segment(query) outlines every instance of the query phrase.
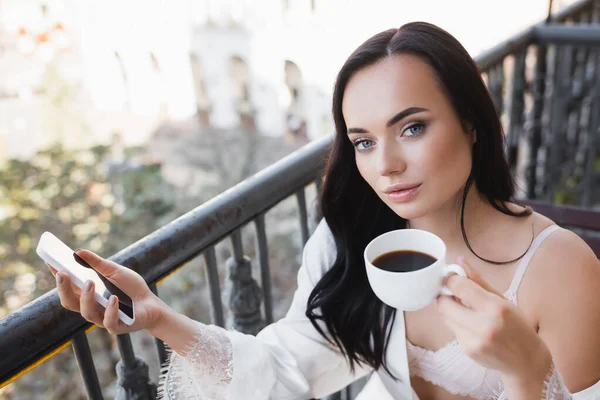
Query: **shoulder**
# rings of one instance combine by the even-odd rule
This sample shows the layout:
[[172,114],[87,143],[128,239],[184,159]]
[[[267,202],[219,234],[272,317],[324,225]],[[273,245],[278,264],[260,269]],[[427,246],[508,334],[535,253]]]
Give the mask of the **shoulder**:
[[[595,284],[600,284],[600,265],[594,253],[581,237],[567,229],[559,228],[546,237],[535,254],[531,262],[529,274],[545,284],[539,289],[545,292],[561,287],[568,290],[585,288]],[[594,290],[599,287],[593,286]]]
[[558,229],[548,236],[539,248],[532,260],[524,282],[523,295],[533,303],[540,335],[549,347],[557,366],[570,390],[580,390],[589,386],[600,378],[600,361],[597,357],[597,350],[600,346],[600,286],[600,264],[594,253],[578,235],[566,229]]
[[534,253],[529,270],[541,270],[540,273],[546,274],[550,274],[550,277],[558,275],[571,275],[574,269],[598,269],[598,261],[594,253],[584,240],[575,233],[570,230],[559,227],[549,218],[537,212],[533,212],[533,223],[536,228],[535,233],[538,237],[542,232],[548,228],[555,227],[554,231],[547,235]]
[[585,312],[587,306],[593,301],[596,311],[600,311],[600,264],[593,251],[578,235],[571,231],[560,227],[545,238],[532,259],[525,279],[523,283],[525,290],[521,291],[524,296],[528,297],[534,307],[538,321],[542,322],[547,318],[553,318],[567,312],[574,307]]
[[598,261],[594,253],[581,237],[568,229],[558,228],[545,239],[536,253],[532,262],[532,266],[536,265],[535,269],[541,270],[545,274],[549,274],[549,278],[568,277],[572,277],[579,280],[582,274],[595,274],[600,273],[600,269]]
[[302,259],[302,267],[306,272],[308,279],[314,286],[321,278],[332,266],[336,259],[337,253],[335,241],[332,233],[325,219],[326,218],[322,218],[304,247]]

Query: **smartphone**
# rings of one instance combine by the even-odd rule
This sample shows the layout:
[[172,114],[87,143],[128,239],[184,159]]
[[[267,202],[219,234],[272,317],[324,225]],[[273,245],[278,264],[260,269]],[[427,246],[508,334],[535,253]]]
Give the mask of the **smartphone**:
[[75,252],[54,235],[49,232],[44,232],[41,237],[36,250],[37,254],[47,263],[59,271],[67,273],[70,277],[74,284],[83,290],[84,284],[89,280],[94,282],[95,286],[95,297],[96,301],[106,308],[111,295],[117,295],[119,302],[119,308],[118,313],[119,319],[128,325],[132,325],[135,320],[135,313],[134,304],[131,298],[124,292],[103,276],[97,272],[82,259],[74,253]]

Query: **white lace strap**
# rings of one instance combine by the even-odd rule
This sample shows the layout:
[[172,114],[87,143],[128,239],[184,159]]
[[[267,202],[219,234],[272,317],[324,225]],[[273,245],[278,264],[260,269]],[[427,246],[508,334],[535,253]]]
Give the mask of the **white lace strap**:
[[[567,389],[561,376],[558,372],[553,361],[552,362],[550,369],[545,378],[540,399],[543,400],[572,400],[575,398]],[[498,395],[497,400],[510,400],[510,399],[506,390]]]
[[538,234],[531,246],[522,259],[518,266],[510,286],[508,290],[506,291],[507,297],[513,296],[516,300],[516,295],[519,287],[526,271],[535,253],[540,246],[547,237],[552,233],[561,228],[557,225],[551,225]]

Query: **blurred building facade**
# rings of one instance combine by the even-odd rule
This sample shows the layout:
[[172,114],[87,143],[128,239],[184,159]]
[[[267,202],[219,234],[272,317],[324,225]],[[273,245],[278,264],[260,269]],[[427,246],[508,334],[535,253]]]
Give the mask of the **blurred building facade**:
[[[289,135],[310,140],[333,130],[330,112],[331,90],[336,73],[346,57],[362,40],[383,28],[397,26],[409,20],[424,19],[438,24],[455,34],[473,54],[512,31],[543,17],[548,3],[544,0],[528,1],[519,14],[510,12],[512,0],[496,6],[512,15],[510,19],[494,18],[488,2],[430,0],[411,5],[381,0],[360,1],[306,0],[141,0],[120,1],[62,0],[1,0],[0,5],[0,157],[31,155],[35,149],[57,140],[74,146],[96,142],[108,142],[118,133],[128,145],[145,143],[162,123],[197,118],[212,127],[230,129],[241,124],[271,136]],[[467,19],[449,12],[466,4],[479,17]]]
[[[325,54],[318,54],[310,48],[326,25],[320,15],[317,1],[267,0],[261,2],[197,0],[127,2],[107,1],[101,2],[61,0],[49,3],[35,0],[5,1],[1,3],[0,100],[0,156],[27,156],[36,148],[57,140],[75,145],[92,141],[108,142],[118,132],[128,143],[144,143],[161,122],[198,117],[206,124],[219,128],[231,128],[241,124],[253,127],[259,132],[272,136],[290,135],[314,138],[330,130],[328,87],[332,80],[322,78],[324,65],[338,65]],[[48,128],[49,86],[62,84],[70,97],[62,111],[78,121],[55,121],[55,133]],[[57,82],[47,82],[49,71],[54,71]]]
[[219,127],[230,127],[240,123],[254,123],[259,131],[271,135],[289,134],[314,138],[329,131],[331,127],[329,113],[329,90],[332,80],[322,80],[327,66],[338,66],[334,53],[319,51],[319,37],[325,40],[325,30],[328,25],[326,8],[316,0],[307,0],[225,1],[199,0],[193,2],[191,28],[190,56],[197,102],[200,113],[212,124]]

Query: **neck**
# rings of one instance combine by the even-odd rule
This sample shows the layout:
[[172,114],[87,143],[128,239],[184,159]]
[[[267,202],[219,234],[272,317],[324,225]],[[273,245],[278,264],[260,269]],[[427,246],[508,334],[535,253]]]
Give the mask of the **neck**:
[[[410,228],[426,230],[437,235],[449,245],[454,244],[464,244],[461,227],[461,207],[463,192],[462,189],[457,195],[437,210],[422,217],[409,220]],[[464,212],[464,217],[465,229],[472,234],[480,231],[482,222],[497,211],[489,203],[479,192],[473,183],[468,192]]]

